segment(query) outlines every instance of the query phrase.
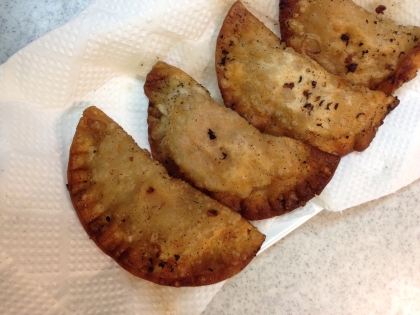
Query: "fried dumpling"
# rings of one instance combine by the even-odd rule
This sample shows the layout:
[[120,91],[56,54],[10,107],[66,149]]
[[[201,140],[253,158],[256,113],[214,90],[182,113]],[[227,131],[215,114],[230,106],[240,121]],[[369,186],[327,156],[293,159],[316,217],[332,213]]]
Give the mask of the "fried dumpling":
[[310,58],[286,47],[265,25],[254,16],[238,1],[231,8],[224,21],[217,40],[216,55],[216,69],[219,86],[226,106],[232,108],[262,132],[278,136],[286,136],[303,141],[324,151],[341,156],[353,151],[362,151],[367,148],[386,115],[399,103],[397,99],[380,91],[372,91],[363,86],[352,85],[340,77],[331,74]]
[[305,204],[310,199],[321,192],[332,177],[339,162],[339,157],[324,152],[296,140],[285,137],[275,137],[261,133],[235,112],[220,105],[213,101],[208,91],[191,77],[179,69],[159,61],[147,75],[144,90],[150,101],[148,114],[149,132],[149,140],[153,157],[167,167],[171,175],[181,177],[239,213],[248,220],[264,219],[283,214]]
[[68,168],[68,187],[71,199],[81,223],[89,236],[103,251],[114,259],[125,269],[134,275],[161,285],[180,286],[195,286],[211,284],[228,278],[236,274],[246,266],[256,254],[266,237],[238,214],[178,179],[171,178],[163,166],[151,158],[149,152],[140,148],[128,134],[116,123],[97,108],[90,107],[85,110],[77,128],[71,147]]
[[413,26],[400,26],[390,20],[383,17],[384,6],[378,6],[375,14],[369,12],[349,0],[280,0],[280,12],[279,16],[281,35],[286,44],[301,53],[308,55],[330,72],[335,74],[354,84],[361,84],[372,89],[380,89],[390,95],[404,83],[412,79],[420,67],[420,28]]

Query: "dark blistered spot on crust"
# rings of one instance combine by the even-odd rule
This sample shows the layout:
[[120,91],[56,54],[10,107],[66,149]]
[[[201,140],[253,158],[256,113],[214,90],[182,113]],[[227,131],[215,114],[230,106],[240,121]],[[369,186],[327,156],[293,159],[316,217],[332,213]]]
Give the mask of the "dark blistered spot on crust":
[[210,140],[215,140],[216,138],[216,136],[214,132],[210,129],[208,129],[208,133],[207,133],[209,137]]
[[217,210],[213,209],[211,209],[207,211],[207,215],[210,217],[214,217],[218,215],[219,214]]
[[309,116],[314,108],[314,106],[310,103],[308,103],[304,105],[303,108],[307,110],[306,111],[308,112]]
[[358,64],[354,63],[352,63],[347,66],[348,72],[353,72],[351,73],[355,72],[358,66]]
[[350,38],[349,34],[342,34],[341,36],[341,40],[345,42],[346,44],[347,47],[350,39]]
[[[223,49],[222,51],[223,57],[220,62],[219,65],[224,66],[226,62],[227,56],[229,53],[228,51]],[[220,38],[223,39],[223,35],[221,35]],[[232,41],[231,43],[233,44]]]
[[146,192],[148,194],[150,194],[154,192],[156,190],[152,187],[149,187]]
[[386,9],[386,6],[382,5],[378,5],[375,10],[376,13],[379,14],[383,14]]
[[346,41],[350,40],[349,39],[349,38],[348,34],[342,34],[341,36],[341,40]]
[[283,87],[286,88],[293,89],[294,87],[294,83],[292,82],[288,83],[284,83]]

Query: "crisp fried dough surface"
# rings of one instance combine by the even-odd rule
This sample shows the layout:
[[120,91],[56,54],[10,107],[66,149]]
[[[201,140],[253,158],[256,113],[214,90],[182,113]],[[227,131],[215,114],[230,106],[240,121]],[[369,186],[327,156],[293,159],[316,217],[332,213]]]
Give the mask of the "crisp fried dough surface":
[[354,84],[361,84],[372,89],[378,88],[389,94],[393,93],[401,84],[412,79],[420,67],[420,28],[412,26],[400,26],[392,21],[385,18],[387,10],[380,14],[373,14],[358,6],[350,0],[280,0],[280,25],[281,35],[286,44],[301,53],[308,55],[329,71],[345,79]]
[[226,16],[218,37],[216,51],[216,69],[220,89],[226,106],[232,108],[262,132],[279,136],[288,136],[305,142],[327,152],[341,156],[353,151],[361,151],[367,148],[386,115],[400,102],[396,99],[380,91],[372,91],[362,86],[351,85],[343,79],[328,72],[310,58],[285,47],[273,33],[244,7],[240,2],[236,2]]
[[72,202],[82,225],[91,238],[103,251],[114,259],[124,268],[136,276],[162,285],[179,286],[195,286],[211,284],[224,280],[234,275],[244,268],[256,254],[265,238],[260,232],[239,215],[180,180],[169,177],[164,167],[152,159],[147,151],[139,148],[132,138],[118,125],[101,111],[94,107],[86,109],[78,125],[70,151],[68,170],[68,187]]
[[212,100],[208,91],[183,71],[159,61],[148,74],[145,85],[145,93],[150,99],[148,120],[149,126],[149,141],[151,145],[153,157],[167,167],[170,173],[184,178],[250,220],[264,219],[279,215],[303,205],[315,195],[319,194],[332,177],[340,159],[298,141],[285,137],[275,137],[261,133],[235,112],[219,105]]

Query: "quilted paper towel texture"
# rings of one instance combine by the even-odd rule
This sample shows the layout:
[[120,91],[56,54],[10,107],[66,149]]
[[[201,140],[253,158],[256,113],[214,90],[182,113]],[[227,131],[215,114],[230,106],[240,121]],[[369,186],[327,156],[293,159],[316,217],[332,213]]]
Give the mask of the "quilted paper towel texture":
[[[0,247],[4,253],[0,267],[2,286],[14,281],[14,287],[0,291],[0,314],[21,314],[22,310],[37,314],[199,314],[219,289],[222,283],[207,287],[176,289],[158,286],[131,276],[105,255],[88,239],[74,212],[65,187],[68,150],[78,121],[84,108],[90,105],[97,105],[117,121],[143,147],[148,148],[146,114],[148,101],[143,92],[144,77],[157,60],[163,60],[183,69],[206,87],[217,101],[221,103],[214,68],[214,44],[220,25],[233,1],[147,1],[116,1],[102,0],[94,2],[74,20],[52,32],[25,48],[0,67],[0,190],[1,194]],[[370,148],[362,153],[354,153],[343,159],[334,179],[321,196],[291,215],[259,223],[259,228],[269,233],[276,225],[304,214],[319,211],[321,206],[333,210],[341,210],[390,193],[408,184],[420,176],[418,166],[414,163],[419,151],[419,78],[399,90],[401,104],[386,120]],[[278,35],[278,2],[257,0],[244,3]],[[419,0],[388,7],[404,21],[419,25],[416,15],[410,14],[419,10]],[[372,6],[375,1],[363,1],[366,7]],[[20,297],[28,303],[16,302]]]
[[6,253],[0,246],[0,292],[2,292],[0,299],[0,310],[2,314],[31,314],[66,315],[71,315],[46,292],[29,276],[22,271]]

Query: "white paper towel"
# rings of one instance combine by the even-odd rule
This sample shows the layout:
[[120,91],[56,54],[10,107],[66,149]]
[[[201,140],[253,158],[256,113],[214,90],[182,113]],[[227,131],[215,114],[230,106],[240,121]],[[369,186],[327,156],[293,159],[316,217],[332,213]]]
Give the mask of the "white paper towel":
[[[164,287],[133,277],[97,248],[87,236],[77,219],[65,187],[69,147],[78,121],[84,108],[90,105],[98,106],[114,119],[143,147],[148,148],[146,114],[148,101],[143,92],[144,78],[156,60],[163,60],[186,71],[207,88],[218,103],[222,103],[216,80],[214,62],[215,39],[232,0],[169,1],[159,0],[137,1],[98,0],[94,2],[75,19],[34,42],[11,58],[0,69],[0,314],[200,314],[223,283],[204,287],[179,289]],[[324,208],[339,211],[393,192],[420,177],[420,168],[416,162],[420,149],[420,79],[417,78],[397,91],[401,103],[386,119],[369,149],[362,153],[352,153],[343,159],[333,179],[321,195],[304,207],[286,216],[258,222],[257,226],[268,236],[262,251]],[[278,35],[278,1],[252,0],[243,3]],[[387,2],[387,13],[399,22],[419,25],[420,0],[412,1],[399,1],[396,5]],[[364,6],[371,9],[377,4],[374,0],[359,1]]]

